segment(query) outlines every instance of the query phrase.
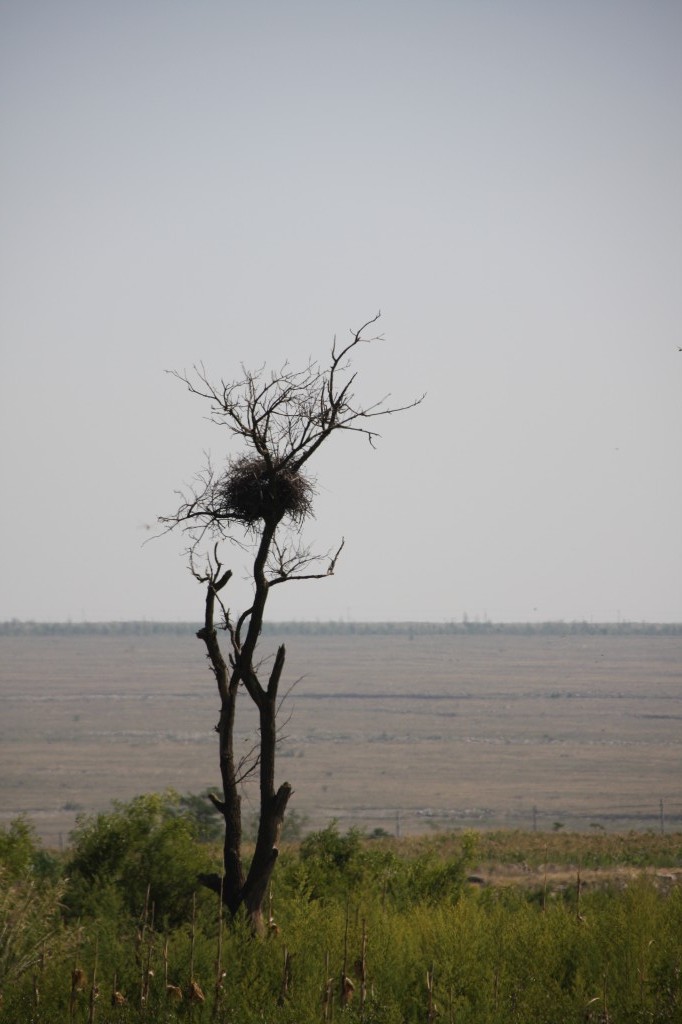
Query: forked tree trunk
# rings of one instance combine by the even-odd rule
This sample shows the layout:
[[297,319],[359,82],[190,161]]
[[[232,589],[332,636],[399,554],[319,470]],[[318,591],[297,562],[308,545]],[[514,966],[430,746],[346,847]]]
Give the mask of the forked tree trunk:
[[[278,846],[285,810],[292,791],[288,781],[275,790],[276,721],[278,687],[285,659],[285,646],[279,646],[266,689],[261,684],[252,666],[252,647],[233,654],[228,665],[223,657],[213,619],[216,593],[229,581],[230,573],[226,573],[223,577],[210,583],[207,591],[205,623],[196,636],[204,642],[221,698],[221,713],[217,729],[219,736],[219,757],[223,796],[222,800],[211,795],[213,803],[223,816],[225,828],[223,859],[223,875],[202,875],[199,880],[221,896],[224,904],[233,917],[244,907],[254,933],[262,934],[265,930],[263,907],[270,879],[278,856]],[[247,875],[244,869],[241,850],[242,832],[239,766],[235,763],[234,740],[235,709],[240,682],[258,707],[260,728],[259,772],[260,776],[260,816],[256,846]]]

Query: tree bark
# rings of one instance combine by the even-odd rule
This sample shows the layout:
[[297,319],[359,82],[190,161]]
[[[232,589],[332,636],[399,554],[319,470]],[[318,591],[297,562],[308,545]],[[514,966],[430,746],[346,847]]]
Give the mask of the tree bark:
[[[261,684],[253,667],[253,652],[259,630],[254,629],[254,610],[262,615],[268,585],[261,570],[262,591],[255,603],[244,648],[239,649],[238,637],[233,637],[233,654],[231,670],[222,654],[214,621],[214,609],[217,593],[229,579],[228,575],[208,583],[204,626],[196,634],[204,643],[221,699],[220,719],[217,728],[219,736],[219,762],[224,798],[210,797],[223,816],[225,827],[223,855],[223,875],[201,875],[200,882],[219,894],[233,917],[243,905],[247,912],[253,931],[260,934],[264,932],[263,906],[269,883],[278,855],[278,847],[284,815],[292,790],[287,781],[275,792],[276,721],[279,684],[286,656],[284,645],[279,646],[266,690]],[[241,847],[242,843],[241,801],[234,749],[234,727],[236,703],[240,681],[258,706],[260,727],[260,818],[256,845],[247,876],[244,870]]]

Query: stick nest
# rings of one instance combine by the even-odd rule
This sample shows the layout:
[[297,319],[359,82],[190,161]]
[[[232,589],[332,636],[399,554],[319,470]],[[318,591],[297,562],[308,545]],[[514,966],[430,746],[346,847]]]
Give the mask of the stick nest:
[[218,497],[221,517],[253,526],[260,521],[279,521],[286,516],[300,524],[312,511],[313,484],[299,471],[285,467],[268,467],[260,457],[245,456],[233,461],[218,486]]

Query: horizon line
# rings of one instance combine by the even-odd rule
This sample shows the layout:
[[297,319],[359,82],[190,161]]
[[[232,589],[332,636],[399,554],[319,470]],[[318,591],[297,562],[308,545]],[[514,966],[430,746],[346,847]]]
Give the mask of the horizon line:
[[[682,619],[656,619],[634,618],[604,619],[584,618],[512,619],[466,618],[420,619],[390,619],[304,618],[270,619],[263,623],[264,627],[282,625],[333,625],[338,626],[365,625],[390,625],[413,626],[417,625],[458,626],[519,626],[564,625],[612,626],[642,625],[650,626],[667,625],[682,626]],[[24,619],[14,617],[0,621],[0,627],[11,625],[91,626],[112,625],[154,625],[191,626],[202,620],[181,618],[173,619],[139,618],[65,619],[32,618]]]

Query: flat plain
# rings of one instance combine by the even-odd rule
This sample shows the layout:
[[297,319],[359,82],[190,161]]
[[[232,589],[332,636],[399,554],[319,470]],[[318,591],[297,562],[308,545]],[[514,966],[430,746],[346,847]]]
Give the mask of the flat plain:
[[[679,635],[507,634],[503,632],[432,635],[415,633],[265,636],[262,647],[271,654],[281,638],[287,643],[287,661],[282,689],[292,688],[281,710],[279,781],[289,780],[295,791],[290,807],[314,829],[337,817],[340,825],[413,834],[435,828],[530,828],[680,830],[682,821],[682,639]],[[217,693],[200,642],[190,633],[178,635],[0,635],[0,825],[25,812],[48,844],[65,843],[78,813],[108,809],[110,802],[168,788],[194,794],[217,784]],[[244,694],[239,743],[246,754],[255,741],[257,724]],[[244,813],[255,811],[254,792],[246,785]]]

